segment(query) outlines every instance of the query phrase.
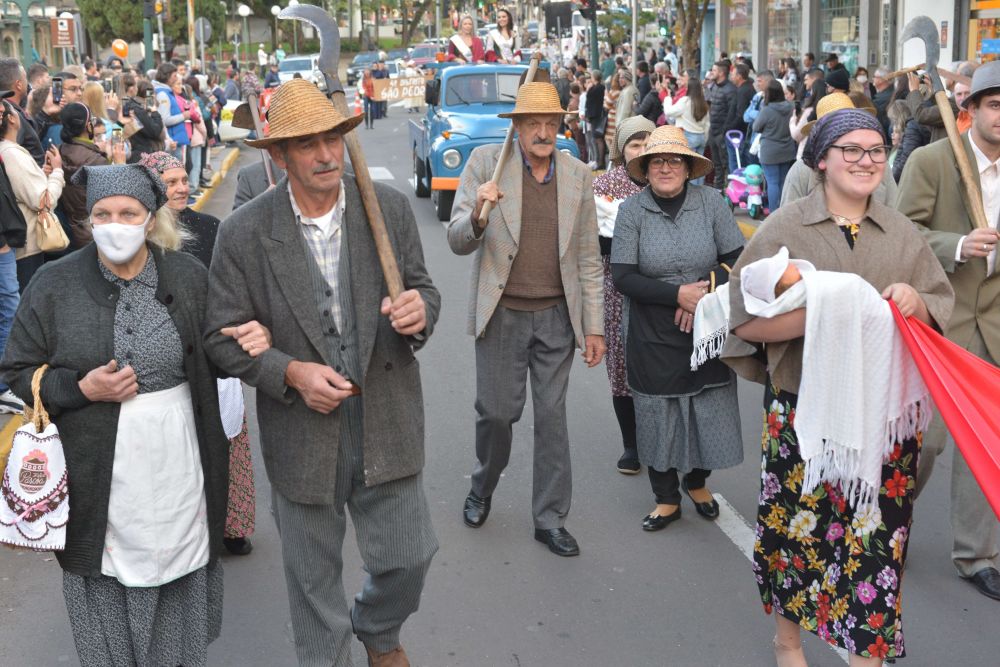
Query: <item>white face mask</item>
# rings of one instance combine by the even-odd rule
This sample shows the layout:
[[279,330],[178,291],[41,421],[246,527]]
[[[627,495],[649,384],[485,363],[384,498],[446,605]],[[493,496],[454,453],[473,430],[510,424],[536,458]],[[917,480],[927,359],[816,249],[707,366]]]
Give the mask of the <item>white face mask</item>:
[[860,75],[856,77],[856,80],[860,83],[864,84],[868,81],[868,77],[865,75]]
[[135,257],[145,241],[146,230],[152,215],[148,214],[144,222],[140,225],[129,225],[115,222],[96,225],[92,224],[93,238],[100,252],[111,262],[115,264],[123,264]]

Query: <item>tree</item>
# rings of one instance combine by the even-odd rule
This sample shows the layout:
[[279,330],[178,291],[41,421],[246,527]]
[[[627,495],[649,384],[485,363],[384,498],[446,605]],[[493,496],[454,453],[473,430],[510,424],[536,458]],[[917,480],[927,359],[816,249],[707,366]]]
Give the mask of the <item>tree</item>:
[[[143,37],[143,2],[108,2],[108,0],[77,0],[76,4],[81,14],[82,23],[94,42],[100,46],[107,46],[115,39],[123,39],[128,42],[140,42]],[[187,13],[185,0],[171,0],[169,21],[164,21],[164,32],[178,44],[187,42]],[[224,34],[225,10],[218,0],[195,0],[195,13],[197,17],[206,17],[211,23],[214,34]],[[255,11],[255,15],[271,17],[269,5],[263,0],[249,3]]]
[[[401,46],[405,48],[410,44],[412,40],[423,20],[424,16],[430,8],[434,6],[434,0],[420,0],[416,5],[411,7],[409,0],[401,0],[401,12],[404,20],[401,41]],[[412,17],[407,21],[406,16],[407,10],[412,10]]]
[[698,49],[704,20],[710,0],[674,0],[677,11],[677,23],[679,28],[683,62],[685,68],[699,68],[701,64],[696,61],[695,53]]

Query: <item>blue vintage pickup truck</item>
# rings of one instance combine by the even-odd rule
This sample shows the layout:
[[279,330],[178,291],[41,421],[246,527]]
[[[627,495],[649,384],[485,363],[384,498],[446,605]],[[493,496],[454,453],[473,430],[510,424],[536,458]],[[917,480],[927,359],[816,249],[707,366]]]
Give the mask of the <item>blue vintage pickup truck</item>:
[[[416,195],[420,197],[433,196],[439,220],[449,220],[459,178],[472,150],[481,145],[503,142],[511,120],[496,117],[498,113],[508,112],[513,108],[521,75],[528,67],[521,65],[502,65],[481,64],[439,67],[433,80],[427,82],[425,97],[428,112],[419,120],[409,122]],[[574,141],[561,135],[557,141],[557,149],[579,158],[578,149]]]

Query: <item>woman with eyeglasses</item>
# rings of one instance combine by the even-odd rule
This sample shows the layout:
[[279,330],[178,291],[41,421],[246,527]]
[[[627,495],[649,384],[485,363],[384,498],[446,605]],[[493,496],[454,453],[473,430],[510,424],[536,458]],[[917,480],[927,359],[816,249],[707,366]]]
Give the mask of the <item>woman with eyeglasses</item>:
[[[85,191],[94,243],[46,266],[24,292],[0,366],[0,375],[19,397],[30,398],[32,376],[41,365],[49,365],[41,383],[41,397],[61,435],[72,501],[64,551],[55,553],[63,572],[63,592],[80,664],[84,667],[114,665],[206,665],[208,644],[220,634],[222,615],[223,575],[219,560],[226,517],[229,449],[220,414],[215,368],[202,348],[208,271],[197,259],[179,250],[189,235],[166,207],[167,191],[157,174],[139,165],[86,166],[73,178]],[[258,325],[252,330],[254,351],[270,347],[270,332]]]
[[[800,640],[800,627],[849,652],[852,667],[881,666],[884,659],[904,656],[900,608],[900,581],[905,561],[914,503],[914,482],[920,450],[921,434],[888,443],[892,453],[876,457],[882,462],[879,488],[872,504],[855,506],[848,496],[855,486],[825,481],[804,489],[806,467],[794,424],[801,383],[812,382],[815,391],[824,392],[823,377],[804,377],[803,356],[808,306],[770,318],[749,316],[744,303],[740,272],[746,264],[773,256],[785,246],[790,258],[810,261],[817,270],[857,274],[902,312],[937,327],[949,321],[954,296],[946,275],[930,248],[911,220],[872,197],[882,178],[889,152],[880,122],[868,112],[851,108],[824,115],[812,129],[802,160],[819,175],[820,185],[807,196],[783,205],[756,233],[733,270],[730,288],[730,332],[722,356],[743,378],[764,384],[765,426],[762,441],[762,474],[752,566],[765,610],[776,617],[775,655],[779,667],[799,667],[806,664]],[[828,405],[833,414],[862,419],[862,406],[838,386],[824,390],[839,400]],[[845,345],[839,354],[855,357],[864,351]],[[886,443],[863,443],[861,448],[880,447]]]
[[627,162],[628,174],[646,187],[620,205],[614,228],[610,262],[614,285],[625,298],[622,331],[627,382],[633,397],[639,462],[646,465],[656,504],[642,522],[643,531],[659,531],[681,518],[681,489],[690,497],[699,516],[714,521],[719,515],[719,506],[705,483],[711,471],[735,466],[743,461],[743,454],[735,374],[715,358],[691,371],[693,317],[698,303],[713,286],[727,282],[726,266],[733,266],[745,242],[728,206],[716,190],[689,182],[713,170],[713,162],[690,148],[680,127],[663,125],[650,133],[643,151]]

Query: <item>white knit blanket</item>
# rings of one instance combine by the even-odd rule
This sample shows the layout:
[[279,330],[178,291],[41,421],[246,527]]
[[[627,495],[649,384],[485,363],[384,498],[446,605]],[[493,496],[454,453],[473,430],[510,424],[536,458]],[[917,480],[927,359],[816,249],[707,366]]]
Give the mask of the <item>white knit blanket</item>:
[[896,442],[913,437],[928,426],[931,410],[929,393],[895,325],[889,305],[871,285],[855,274],[820,271],[802,273],[807,306],[802,372],[794,426],[805,469],[802,493],[808,496],[822,481],[840,485],[850,504],[862,512],[877,509],[882,467]]

